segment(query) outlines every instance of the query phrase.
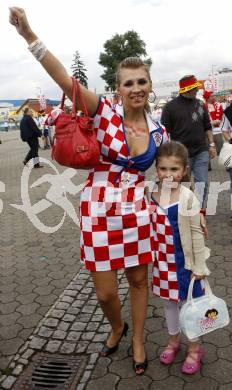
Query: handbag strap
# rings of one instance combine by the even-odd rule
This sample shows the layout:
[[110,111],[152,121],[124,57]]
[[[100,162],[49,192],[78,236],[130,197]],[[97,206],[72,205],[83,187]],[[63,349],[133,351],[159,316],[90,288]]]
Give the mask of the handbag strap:
[[[72,107],[72,116],[76,117],[76,110],[77,105],[76,103],[78,98],[78,102],[79,101],[83,109],[85,116],[88,116],[88,112],[87,107],[84,100],[83,95],[81,91],[79,81],[76,79],[72,77],[71,77],[73,85]],[[61,103],[61,108],[63,111],[64,107],[65,97],[65,93],[63,93]]]
[[86,116],[90,115],[88,113],[88,112],[86,104],[84,100],[83,95],[81,91],[80,84],[78,80],[73,78],[71,79],[73,79],[74,87],[75,89],[76,87],[76,92],[75,96],[78,97],[78,100],[82,108],[85,115]]
[[[193,299],[192,292],[193,294],[193,286],[196,279],[194,278],[196,277],[193,277],[190,282],[189,288],[188,291],[187,302],[190,301],[194,300]],[[211,296],[213,295],[211,288],[207,279],[208,278],[204,278],[205,294]]]

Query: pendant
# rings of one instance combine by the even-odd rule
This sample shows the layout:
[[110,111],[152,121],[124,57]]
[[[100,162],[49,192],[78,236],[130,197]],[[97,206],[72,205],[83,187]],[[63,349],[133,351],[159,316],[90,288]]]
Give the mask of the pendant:
[[121,182],[123,186],[128,186],[130,182],[131,174],[129,172],[123,171],[121,175]]

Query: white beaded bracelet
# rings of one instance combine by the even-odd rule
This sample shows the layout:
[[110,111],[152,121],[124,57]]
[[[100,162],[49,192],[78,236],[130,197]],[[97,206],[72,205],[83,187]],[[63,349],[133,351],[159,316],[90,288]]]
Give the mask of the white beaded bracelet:
[[36,39],[35,41],[31,43],[28,47],[29,50],[38,61],[41,61],[45,55],[47,50],[46,46],[44,44],[40,39]]

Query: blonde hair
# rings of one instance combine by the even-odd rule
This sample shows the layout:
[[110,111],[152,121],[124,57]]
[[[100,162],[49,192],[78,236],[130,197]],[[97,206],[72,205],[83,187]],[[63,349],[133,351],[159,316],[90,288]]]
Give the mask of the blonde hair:
[[[150,83],[152,84],[149,68],[148,66],[141,58],[137,57],[128,57],[119,63],[119,64],[116,71],[116,83],[117,87],[119,87],[121,82],[120,78],[121,70],[124,69],[137,69],[143,67],[148,77]],[[147,112],[151,112],[150,107],[148,101],[145,105],[145,109]]]

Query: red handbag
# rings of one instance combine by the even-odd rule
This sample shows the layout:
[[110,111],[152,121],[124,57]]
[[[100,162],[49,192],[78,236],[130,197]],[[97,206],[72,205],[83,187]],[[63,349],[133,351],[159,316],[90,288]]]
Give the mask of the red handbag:
[[[63,112],[58,116],[55,127],[54,143],[52,149],[52,158],[56,160],[60,164],[71,168],[88,169],[95,167],[99,163],[100,155],[99,147],[93,124],[93,118],[89,117],[86,105],[83,98],[80,88],[79,83],[76,79],[72,78],[73,84],[72,114],[67,114]],[[76,110],[76,105],[77,97],[79,102],[83,109],[83,116],[78,116]],[[61,109],[64,109],[65,94],[63,94],[61,105]]]

